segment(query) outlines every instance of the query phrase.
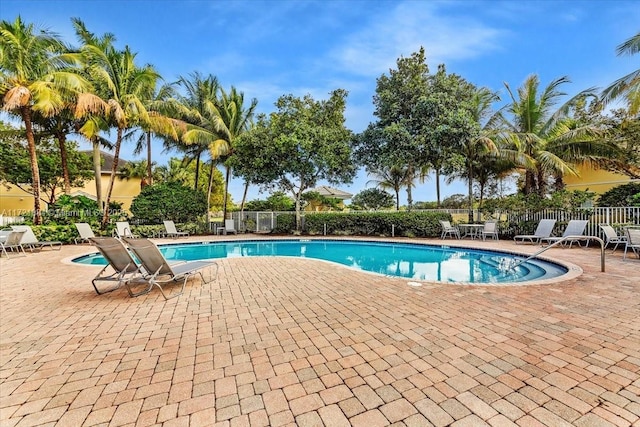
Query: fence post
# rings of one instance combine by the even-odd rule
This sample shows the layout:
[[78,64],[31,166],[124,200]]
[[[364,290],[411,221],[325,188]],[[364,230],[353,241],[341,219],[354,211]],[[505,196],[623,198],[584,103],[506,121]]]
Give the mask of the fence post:
[[395,226],[396,225],[392,224],[392,237],[395,237]]
[[325,222],[323,225],[324,232],[323,230],[323,235],[326,236],[327,234],[327,226]]

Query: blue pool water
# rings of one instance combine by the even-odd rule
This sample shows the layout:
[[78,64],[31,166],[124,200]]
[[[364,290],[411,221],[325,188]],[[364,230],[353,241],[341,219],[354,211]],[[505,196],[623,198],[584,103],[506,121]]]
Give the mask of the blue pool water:
[[[256,256],[279,256],[311,258],[333,262],[364,271],[416,280],[423,280],[447,282],[489,283],[518,282],[551,278],[567,273],[567,268],[557,264],[536,260],[531,260],[523,264],[511,268],[525,257],[493,251],[404,243],[333,240],[301,240],[253,240],[160,245],[160,250],[168,260],[193,260]],[[106,261],[98,253],[74,259],[77,263],[86,264],[105,265]]]

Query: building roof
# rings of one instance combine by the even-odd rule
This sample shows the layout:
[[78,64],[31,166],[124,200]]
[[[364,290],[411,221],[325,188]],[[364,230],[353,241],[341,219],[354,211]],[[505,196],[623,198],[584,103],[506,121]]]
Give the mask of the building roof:
[[327,186],[319,186],[308,191],[310,192],[316,192],[325,197],[334,198],[345,200],[350,199],[353,195],[350,193],[337,189]]
[[[105,152],[101,150],[100,154],[102,161],[101,173],[111,173],[111,169],[113,165],[114,157],[112,154]],[[130,162],[119,157],[118,162],[118,170],[126,165]],[[89,155],[91,158],[93,155],[93,150],[84,150],[79,152]]]

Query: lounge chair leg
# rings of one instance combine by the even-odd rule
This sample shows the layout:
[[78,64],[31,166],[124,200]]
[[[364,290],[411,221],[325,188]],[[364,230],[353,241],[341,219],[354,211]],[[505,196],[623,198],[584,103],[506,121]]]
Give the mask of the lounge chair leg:
[[[125,281],[125,285],[130,296],[131,297],[136,297],[147,294],[152,290],[153,285],[150,280],[144,278],[135,278]],[[133,292],[131,288],[132,283],[137,285],[138,284],[146,283],[147,287],[143,291],[137,292]]]

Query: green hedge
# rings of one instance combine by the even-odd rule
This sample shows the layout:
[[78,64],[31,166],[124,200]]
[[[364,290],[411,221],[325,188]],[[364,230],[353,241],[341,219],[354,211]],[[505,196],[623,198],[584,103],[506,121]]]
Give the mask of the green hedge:
[[[303,234],[318,235],[324,234],[325,226],[327,235],[354,235],[377,236],[391,236],[393,227],[395,236],[416,237],[440,237],[441,229],[439,220],[452,220],[451,214],[441,212],[406,212],[370,212],[338,213],[332,212],[306,213],[303,222]],[[282,214],[277,216],[277,223],[272,233],[293,233],[295,229],[295,214]]]
[[[37,239],[41,241],[59,241],[65,244],[73,244],[75,239],[80,236],[74,224],[68,225],[64,224],[62,225],[38,225],[40,226],[30,225]],[[131,224],[132,233],[144,237],[158,237],[165,232],[164,225],[137,225]],[[178,230],[188,232],[192,235],[201,234],[201,226],[197,223],[176,224]],[[101,230],[97,224],[91,224],[92,230],[96,236],[112,236],[116,224],[109,224],[106,230]]]

